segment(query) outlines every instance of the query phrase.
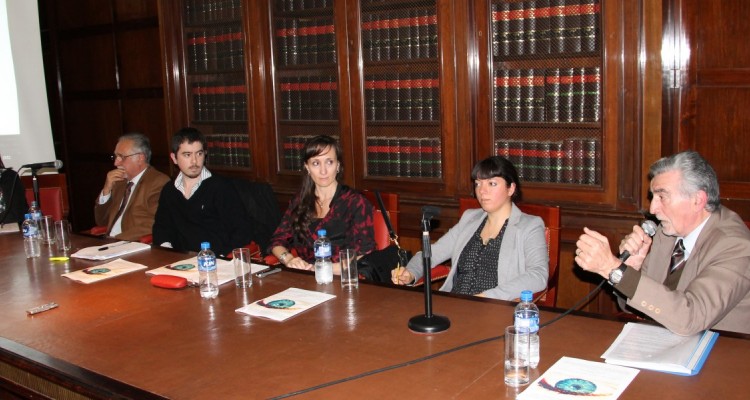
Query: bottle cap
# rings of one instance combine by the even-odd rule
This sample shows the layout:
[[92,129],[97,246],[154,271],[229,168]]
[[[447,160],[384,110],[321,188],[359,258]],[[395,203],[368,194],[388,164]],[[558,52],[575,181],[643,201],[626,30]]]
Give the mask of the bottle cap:
[[521,292],[521,296],[520,297],[521,301],[528,302],[532,301],[533,297],[533,293],[529,290],[525,290]]
[[327,232],[325,229],[322,229],[318,230],[318,236],[326,236]]
[[201,250],[209,249],[210,247],[210,243],[208,242],[202,242],[201,245]]
[[25,216],[25,219],[30,219],[30,215],[31,214],[27,213],[23,215]]

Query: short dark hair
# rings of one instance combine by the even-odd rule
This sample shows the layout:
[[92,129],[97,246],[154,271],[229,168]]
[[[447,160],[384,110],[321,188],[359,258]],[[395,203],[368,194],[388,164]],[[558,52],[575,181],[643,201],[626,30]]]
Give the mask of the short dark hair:
[[688,196],[692,195],[701,190],[707,194],[707,203],[705,207],[706,211],[711,212],[715,211],[720,205],[719,188],[718,180],[715,171],[707,161],[698,153],[694,151],[684,151],[658,160],[651,165],[649,171],[649,178],[650,180],[660,174],[672,171],[680,171],[682,179],[680,186],[680,190],[683,195]]
[[134,150],[143,154],[145,158],[147,163],[150,163],[152,152],[150,143],[150,139],[145,135],[141,133],[137,132],[131,132],[123,135],[118,139],[118,142],[125,140],[129,140],[133,142]]
[[500,177],[505,180],[508,188],[511,184],[515,184],[516,188],[511,198],[512,202],[522,201],[522,194],[521,185],[516,168],[510,161],[500,156],[491,156],[477,163],[473,168],[471,174],[472,181],[479,179],[488,179],[496,177]]
[[206,151],[206,141],[205,137],[198,129],[191,127],[184,127],[178,131],[174,134],[171,141],[171,145],[172,153],[176,154],[178,151],[181,144],[186,142],[190,144],[194,142],[199,141],[202,145],[204,152]]

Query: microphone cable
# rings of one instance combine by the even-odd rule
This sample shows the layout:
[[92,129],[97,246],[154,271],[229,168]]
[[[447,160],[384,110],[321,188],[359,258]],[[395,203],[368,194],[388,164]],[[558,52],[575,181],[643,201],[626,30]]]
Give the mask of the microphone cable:
[[[288,398],[343,383],[401,368],[416,364],[482,344],[502,339],[504,334],[487,338],[471,342],[428,355],[403,362],[363,372],[358,374],[335,380],[326,382],[313,386],[269,398],[272,400]],[[600,284],[576,303],[561,314],[546,323],[540,324],[539,329],[546,327],[559,320],[580,307],[601,290],[606,280],[602,280]]]

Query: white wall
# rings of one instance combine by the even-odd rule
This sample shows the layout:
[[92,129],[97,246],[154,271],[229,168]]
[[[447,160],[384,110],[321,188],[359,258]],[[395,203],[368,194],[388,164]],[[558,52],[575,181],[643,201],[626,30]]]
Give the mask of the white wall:
[[[10,43],[17,90],[19,133],[5,134],[9,130],[0,128],[0,153],[5,166],[18,169],[22,164],[52,161],[57,158],[54,151],[44,75],[37,0],[0,0],[0,8],[7,10],[7,21],[3,22],[0,17],[0,29],[10,32]],[[13,77],[0,77],[0,91],[12,90],[12,86],[2,82],[8,82]],[[9,59],[9,55],[1,52],[0,58]],[[4,46],[0,45],[0,52],[3,51]]]

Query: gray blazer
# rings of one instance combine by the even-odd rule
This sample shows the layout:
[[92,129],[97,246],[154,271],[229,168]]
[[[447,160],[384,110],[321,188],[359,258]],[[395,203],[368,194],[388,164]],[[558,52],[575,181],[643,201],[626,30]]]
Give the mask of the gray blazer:
[[[546,288],[549,272],[549,256],[545,236],[545,228],[541,218],[523,213],[514,203],[512,209],[500,249],[498,261],[498,286],[482,293],[487,297],[505,300],[518,298],[522,290],[540,291]],[[459,222],[437,241],[431,245],[431,268],[450,259],[455,261],[440,291],[451,291],[455,274],[457,269],[455,264],[464,248],[481,223],[488,214],[481,209],[472,209],[464,212]],[[416,279],[422,278],[423,272],[422,252],[417,252],[406,267]]]
[[641,275],[635,294],[626,303],[631,307],[644,313],[677,334],[688,335],[712,328],[750,334],[750,232],[740,217],[732,211],[722,206],[717,211],[713,212],[703,229],[683,269],[677,288],[674,292],[664,286],[675,238],[663,234],[660,226],[649,253],[642,264]]

